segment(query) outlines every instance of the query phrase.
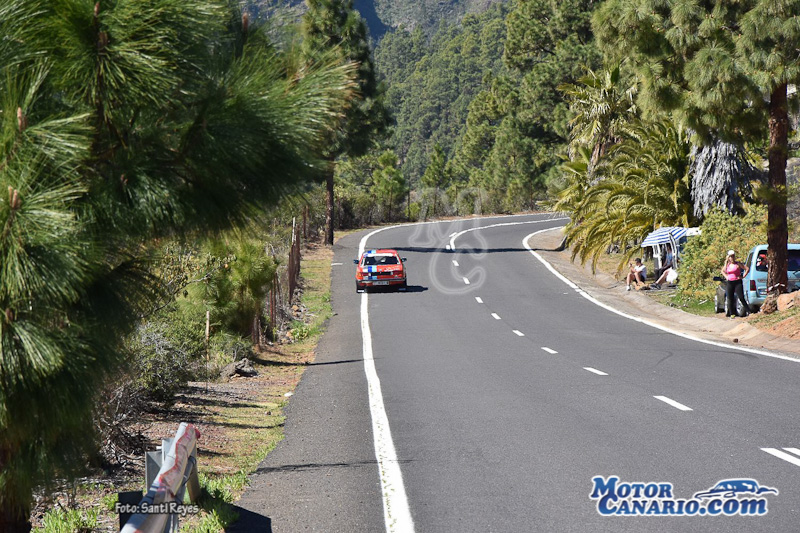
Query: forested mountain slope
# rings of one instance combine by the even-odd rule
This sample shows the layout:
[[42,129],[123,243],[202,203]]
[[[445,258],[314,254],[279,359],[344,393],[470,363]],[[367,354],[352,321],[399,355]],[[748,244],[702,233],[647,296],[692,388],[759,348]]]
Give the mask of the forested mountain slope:
[[374,3],[377,12],[384,23],[393,28],[398,28],[402,27],[408,30],[419,28],[426,32],[430,32],[439,26],[441,22],[450,23],[457,22],[466,13],[480,13],[497,3],[506,3],[506,0],[420,0],[416,1],[400,0],[367,0]]
[[[508,3],[508,0],[421,0],[417,1],[401,0],[354,0],[354,6],[366,21],[373,40],[379,41],[386,32],[402,28],[409,31],[419,28],[430,37],[442,23],[450,24],[459,22],[464,15],[470,13],[482,13],[492,5],[498,3]],[[304,0],[244,0],[244,4],[251,13],[263,18],[271,16],[280,11],[300,15],[305,9]]]
[[402,30],[387,34],[378,46],[375,53],[377,69],[384,77],[388,88],[387,103],[395,116],[396,126],[391,143],[403,163],[404,174],[412,185],[421,177],[428,163],[428,151],[438,142],[448,154],[455,150],[464,131],[470,103],[483,87],[485,78],[501,74],[504,69],[502,59],[506,28],[504,20],[507,9],[500,4],[479,15],[467,15],[459,25],[443,26],[433,37],[430,43],[420,29],[410,32]]

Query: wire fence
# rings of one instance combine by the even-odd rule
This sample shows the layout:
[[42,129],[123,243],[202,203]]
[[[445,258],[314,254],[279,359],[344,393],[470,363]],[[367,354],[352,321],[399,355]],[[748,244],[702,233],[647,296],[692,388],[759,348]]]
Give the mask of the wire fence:
[[287,320],[292,319],[291,307],[297,301],[301,267],[301,255],[302,237],[307,234],[306,223],[307,216],[305,212],[302,230],[298,226],[295,218],[293,218],[291,239],[291,243],[288,254],[288,258],[286,262],[279,261],[280,266],[277,271],[266,299],[264,316],[269,320],[265,328],[258,329],[266,334],[266,338],[259,339],[259,344],[270,339],[274,340],[275,334]]

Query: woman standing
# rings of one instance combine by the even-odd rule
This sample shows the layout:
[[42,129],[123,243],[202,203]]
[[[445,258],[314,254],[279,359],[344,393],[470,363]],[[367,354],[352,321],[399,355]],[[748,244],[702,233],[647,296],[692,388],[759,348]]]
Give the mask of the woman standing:
[[725,264],[721,271],[727,281],[726,286],[726,296],[727,302],[726,315],[732,319],[736,316],[737,298],[743,305],[743,316],[748,316],[748,306],[744,298],[742,278],[748,274],[748,267],[737,261],[734,250],[728,250]]

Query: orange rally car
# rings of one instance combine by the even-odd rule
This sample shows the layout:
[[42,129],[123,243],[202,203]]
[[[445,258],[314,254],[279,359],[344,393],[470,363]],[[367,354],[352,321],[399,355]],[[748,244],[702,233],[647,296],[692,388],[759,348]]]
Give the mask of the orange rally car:
[[374,249],[365,251],[360,259],[353,259],[356,266],[356,285],[357,293],[370,287],[385,286],[393,286],[403,289],[407,287],[406,271],[403,264],[407,258],[401,258],[395,249]]

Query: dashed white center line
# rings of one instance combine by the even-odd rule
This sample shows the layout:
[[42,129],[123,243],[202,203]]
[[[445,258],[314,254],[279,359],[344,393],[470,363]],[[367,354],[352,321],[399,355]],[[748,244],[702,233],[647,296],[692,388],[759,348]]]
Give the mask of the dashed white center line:
[[[775,448],[761,448],[761,450],[783,460],[800,467],[800,457],[796,457]],[[784,450],[800,455],[800,451],[796,448],[782,448]]]
[[501,320],[501,317],[495,313],[492,313],[491,315],[494,319],[499,320]]
[[482,299],[479,297],[475,297],[475,301],[476,299],[477,303],[482,304],[484,303]]
[[586,370],[595,374],[602,376],[607,376],[608,374],[606,373],[591,367],[582,367]]
[[344,264],[340,262],[335,262],[330,264],[332,265],[330,266],[341,266]]
[[448,243],[446,246],[447,251],[448,250],[452,249],[451,248],[451,247]]
[[470,283],[469,279],[465,277],[463,277],[463,280],[466,285],[469,285]]
[[676,401],[664,396],[655,396],[653,397],[668,404],[682,411],[692,411],[691,408]]
[[517,330],[513,330],[513,332],[517,335],[521,337],[525,336],[524,335],[523,333]]
[[541,347],[542,350],[547,352],[551,354],[557,354],[558,352],[550,348],[546,347]]
[[459,265],[459,263],[455,260],[452,261],[452,262],[454,266],[458,267]]

